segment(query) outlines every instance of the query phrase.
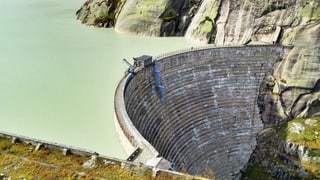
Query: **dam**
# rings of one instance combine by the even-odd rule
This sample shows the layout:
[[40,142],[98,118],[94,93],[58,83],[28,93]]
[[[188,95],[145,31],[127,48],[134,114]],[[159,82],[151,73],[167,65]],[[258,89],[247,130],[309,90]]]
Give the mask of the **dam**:
[[153,58],[161,75],[160,81],[165,90],[165,96],[163,100],[156,87],[155,78],[152,66],[145,67],[134,74],[130,73],[123,78],[118,85],[115,95],[114,105],[115,109],[115,126],[120,139],[128,155],[134,155],[132,161],[141,162],[155,167],[171,169],[178,171],[185,171],[190,174],[198,174],[208,177],[216,177],[220,179],[237,179],[241,170],[245,167],[256,146],[256,136],[264,127],[261,117],[261,110],[258,104],[260,86],[265,79],[272,74],[275,63],[279,62],[291,47],[272,45],[256,45],[254,46],[224,47],[214,47],[194,48],[163,55]]

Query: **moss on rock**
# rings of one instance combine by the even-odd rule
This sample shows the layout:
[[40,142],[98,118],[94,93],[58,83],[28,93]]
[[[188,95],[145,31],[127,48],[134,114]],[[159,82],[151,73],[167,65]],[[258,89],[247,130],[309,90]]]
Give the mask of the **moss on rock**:
[[216,20],[218,16],[219,12],[219,9],[221,5],[221,0],[213,0],[211,1],[204,1],[201,5],[198,12],[195,16],[188,29],[186,33],[186,36],[190,39],[192,39],[196,41],[208,43],[212,43],[214,41],[216,34],[217,31],[216,26]]
[[167,9],[158,17],[161,19],[165,21],[169,21],[174,19],[175,18],[179,15],[177,11],[175,9],[171,8]]
[[152,36],[160,36],[160,30],[162,21],[159,17],[164,10],[167,2],[167,0],[162,0],[158,1],[154,0],[133,0],[131,1],[127,1],[124,6],[119,16],[115,27],[116,31],[131,34],[145,35]]
[[270,176],[268,173],[267,169],[265,167],[261,166],[252,166],[252,165],[247,167],[245,172],[243,174],[241,180],[249,179],[252,180],[261,180],[262,178],[266,178]]
[[320,20],[320,3],[319,1],[311,0],[307,0],[309,1],[305,1],[299,8],[297,16],[303,18],[305,18],[309,20]]
[[258,145],[249,162],[248,166],[242,175],[243,178],[249,178],[257,174],[263,173],[266,178],[282,178],[289,179],[296,178],[315,179],[320,178],[320,144],[319,140],[320,122],[320,117],[313,117],[309,118],[297,118],[281,125],[266,129],[261,132],[258,138]]
[[[320,150],[320,117],[312,117],[307,119],[299,118],[295,119],[288,122],[287,135],[286,140],[294,143],[299,145],[306,146],[309,148],[315,148]],[[296,124],[300,124],[303,130],[300,132],[294,131],[293,132],[292,127],[297,125]],[[315,121],[315,124],[311,125],[312,124],[308,124],[309,121]]]
[[118,14],[119,13],[124,2],[124,0],[87,0],[83,5],[77,12],[76,14],[76,18],[81,22],[87,25],[101,27],[112,27],[115,25]]

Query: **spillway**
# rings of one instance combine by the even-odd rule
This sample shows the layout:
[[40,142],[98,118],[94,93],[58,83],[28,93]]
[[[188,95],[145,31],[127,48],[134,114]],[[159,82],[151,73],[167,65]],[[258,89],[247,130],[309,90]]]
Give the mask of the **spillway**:
[[191,174],[197,174],[220,179],[229,179],[236,178],[242,168],[244,168],[256,146],[256,136],[263,128],[260,112],[257,102],[260,85],[265,77],[272,74],[274,64],[282,59],[283,55],[288,51],[289,47],[271,46],[211,47],[187,50],[157,57],[157,63],[161,76],[161,83],[165,88],[165,98],[163,103],[155,85],[155,78],[153,74],[152,66],[147,67],[134,75],[130,74],[120,82],[115,95],[115,120],[118,134],[129,155],[136,148],[141,148],[141,153],[137,159],[138,161],[151,164],[160,157],[170,162],[172,170],[185,171]]

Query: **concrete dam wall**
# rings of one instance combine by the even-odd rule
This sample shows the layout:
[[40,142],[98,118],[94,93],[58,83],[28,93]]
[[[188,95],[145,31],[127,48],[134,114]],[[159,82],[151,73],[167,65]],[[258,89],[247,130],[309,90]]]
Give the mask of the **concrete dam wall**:
[[256,146],[256,136],[263,127],[257,103],[260,84],[272,71],[274,64],[282,59],[282,57],[290,48],[279,46],[242,46],[240,47],[212,47],[188,50],[156,58],[158,69],[161,74],[161,85],[165,87],[165,95],[163,103],[155,85],[155,79],[152,66],[147,67],[134,75],[130,74],[119,83],[115,98],[115,121],[122,141],[129,152],[137,148],[141,148],[141,154],[137,157],[137,161],[149,163],[158,158],[158,164],[163,160],[158,157],[162,157],[171,163],[173,169],[179,171],[184,170],[191,174],[199,174],[209,177],[215,176],[220,179],[228,179],[235,178],[242,168],[244,168]]

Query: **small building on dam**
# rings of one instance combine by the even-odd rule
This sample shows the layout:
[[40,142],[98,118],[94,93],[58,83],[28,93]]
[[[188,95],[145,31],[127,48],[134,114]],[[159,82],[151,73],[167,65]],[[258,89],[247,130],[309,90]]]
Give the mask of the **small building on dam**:
[[237,179],[241,170],[246,167],[249,159],[257,144],[256,139],[258,134],[264,127],[261,117],[261,111],[258,105],[259,90],[263,80],[272,74],[275,63],[281,61],[283,56],[289,51],[290,47],[269,45],[255,45],[257,46],[217,47],[196,48],[177,52],[153,58],[153,64],[142,68],[137,68],[135,72],[129,73],[120,81],[115,94],[115,125],[122,143],[129,156],[128,160],[144,163],[159,168],[172,169],[178,171],[185,171],[190,174],[202,175],[206,177],[216,177],[220,179]]

